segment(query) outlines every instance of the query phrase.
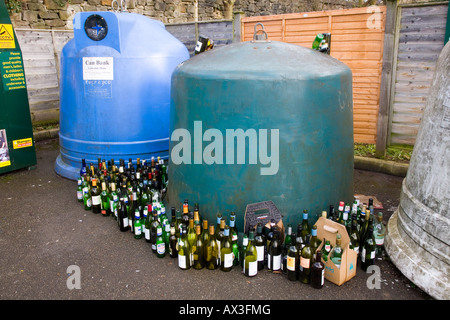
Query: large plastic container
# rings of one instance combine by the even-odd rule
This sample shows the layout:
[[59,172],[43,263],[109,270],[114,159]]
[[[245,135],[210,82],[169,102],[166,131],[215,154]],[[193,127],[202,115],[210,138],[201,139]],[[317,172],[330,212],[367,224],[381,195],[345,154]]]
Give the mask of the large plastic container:
[[[200,54],[180,65],[173,73],[170,131],[171,130],[168,197],[168,204],[180,209],[184,199],[188,199],[192,209],[194,203],[198,202],[202,217],[215,224],[218,211],[227,219],[230,211],[236,211],[238,231],[243,231],[245,209],[248,204],[272,200],[284,216],[283,221],[295,225],[302,220],[302,210],[308,209],[310,222],[315,222],[322,210],[328,210],[330,204],[337,206],[340,200],[353,202],[353,135],[352,72],[347,66],[328,55],[299,46],[275,41],[258,40],[232,44]],[[232,139],[232,133],[246,140]]]
[[436,66],[436,70],[428,96],[426,105],[407,174],[403,182],[398,210],[390,217],[385,242],[385,246],[390,259],[405,276],[435,299],[450,300],[450,75],[450,43],[446,44],[440,55]]
[[87,162],[96,162],[99,157],[106,160],[132,159],[135,163],[136,158],[147,159],[159,156],[167,159],[169,144],[169,122],[171,75],[176,66],[190,57],[187,48],[167,31],[161,22],[136,14],[124,12],[82,12],[76,14],[74,20],[74,38],[65,45],[61,53],[60,100],[60,153],[54,166],[57,173],[70,179],[77,179],[81,165],[81,161],[84,157]]

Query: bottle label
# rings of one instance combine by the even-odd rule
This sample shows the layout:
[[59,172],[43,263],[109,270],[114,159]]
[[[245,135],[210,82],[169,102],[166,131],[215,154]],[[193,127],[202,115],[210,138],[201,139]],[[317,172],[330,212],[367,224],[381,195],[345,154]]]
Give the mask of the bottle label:
[[384,237],[379,238],[375,237],[375,241],[376,245],[381,246],[384,244]]
[[281,269],[281,254],[276,256],[273,256],[273,259],[272,257],[269,253],[267,256],[268,260],[268,268],[275,271]]
[[82,200],[83,196],[82,191],[77,191],[77,198],[78,200]]
[[257,261],[263,261],[264,259],[264,246],[256,246],[257,254]]
[[252,261],[254,262],[249,262],[248,265],[248,275],[251,276],[255,276],[257,273],[257,261]]
[[92,205],[100,205],[101,203],[101,199],[100,195],[96,196],[92,196]]
[[123,224],[124,226],[128,226],[129,225],[128,218],[128,217],[124,218],[123,219]]
[[288,256],[287,259],[287,270],[293,271],[297,271],[295,269],[295,257],[292,257]]
[[160,254],[164,254],[165,252],[165,244],[163,241],[162,243],[158,243],[156,247],[157,253]]
[[145,228],[144,231],[145,238],[146,240],[150,240],[150,230],[147,228]]
[[302,257],[300,257],[300,266],[303,268],[309,269],[310,267],[310,259]]
[[186,269],[187,267],[186,260],[187,260],[185,255],[182,255],[178,254],[178,266],[182,269]]
[[233,263],[234,257],[233,253],[227,253],[229,254],[224,254],[224,262],[223,260],[224,266],[225,268],[232,267]]
[[142,231],[140,226],[136,226],[134,227],[135,231],[135,235],[137,235],[137,236],[141,235]]

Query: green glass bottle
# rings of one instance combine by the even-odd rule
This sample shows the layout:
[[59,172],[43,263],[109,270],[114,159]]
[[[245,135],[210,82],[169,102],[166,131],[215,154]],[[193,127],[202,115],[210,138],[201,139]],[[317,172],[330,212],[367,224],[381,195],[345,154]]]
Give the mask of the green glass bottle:
[[119,202],[118,217],[117,223],[118,221],[119,228],[121,232],[129,231],[128,215],[126,210],[126,206],[123,200]]
[[342,235],[338,234],[336,236],[336,243],[329,257],[332,262],[339,268],[340,268],[341,264],[342,254],[343,250],[341,246],[341,236]]
[[321,243],[321,241],[317,236],[317,225],[313,225],[311,232],[310,244],[313,255],[315,258],[315,255]]
[[172,258],[177,258],[178,256],[177,244],[178,238],[177,240],[176,233],[175,224],[173,221],[170,226],[169,248],[169,256]]
[[196,239],[196,233],[194,225],[194,219],[189,219],[189,222],[187,234],[187,239],[191,248],[192,248]]
[[304,209],[302,217],[303,217],[302,224],[302,229],[301,236],[303,241],[305,241],[306,237],[306,236],[311,234],[311,228],[308,221],[308,210]]
[[91,204],[91,200],[90,191],[86,188],[83,192],[83,198],[84,208],[86,211],[91,210],[92,205]]
[[227,272],[232,270],[233,264],[233,258],[232,243],[230,235],[230,231],[229,226],[225,226],[224,229],[224,235],[221,242],[220,249],[220,269]]
[[373,234],[373,226],[371,223],[368,228],[368,235],[365,240],[361,253],[361,269],[366,272],[368,267],[375,264],[376,250],[376,243],[375,238]]
[[311,264],[313,260],[313,252],[310,245],[310,237],[308,234],[305,238],[305,245],[302,250],[300,255],[299,272],[299,279],[301,282],[306,284],[310,283],[311,268]]
[[82,181],[83,181],[82,177],[79,177],[77,181],[78,185],[77,186],[77,198],[78,202],[83,202],[83,192]]
[[161,224],[159,224],[158,228],[157,226],[156,239],[156,254],[158,258],[163,258],[165,257],[166,249],[166,244],[163,237],[163,228]]
[[184,224],[181,226],[180,233],[180,238],[178,238],[178,267],[183,270],[185,270],[190,269],[191,265],[191,252],[190,248],[189,243],[187,240],[187,230],[185,225]]
[[[299,253],[297,249],[296,243],[293,241],[290,245],[287,254],[286,268],[286,272],[288,280],[293,281],[294,281],[298,280],[299,260]],[[297,235],[293,234],[293,239],[295,239]]]
[[203,240],[201,236],[201,225],[197,224],[195,227],[196,234],[196,238],[194,244],[192,248],[193,262],[193,268],[199,270],[197,269],[202,269],[205,267],[204,250],[204,245]]
[[111,182],[110,201],[110,213],[112,217],[117,220],[118,214],[118,205],[119,199],[118,195],[116,191],[116,186],[115,182]]
[[352,213],[352,220],[351,227],[349,235],[350,241],[349,248],[354,250],[359,256],[360,241],[358,229],[357,227],[358,227],[357,215],[356,213]]
[[214,227],[215,226],[211,225],[209,227],[209,239],[206,245],[206,268],[210,270],[214,270],[218,268],[220,259],[219,258],[219,251],[217,242],[215,238],[215,234]]
[[[245,253],[248,243],[249,239],[247,234],[244,234],[242,240],[242,245],[240,249],[240,256],[239,254],[240,260],[240,265],[242,269],[244,266]],[[256,246],[255,249],[256,251]]]
[[248,241],[244,255],[243,272],[245,276],[251,277],[256,276],[258,271],[257,260],[257,250],[254,244],[254,231],[250,230],[249,233],[248,237]]
[[100,193],[101,193],[100,189],[97,185],[97,179],[93,179],[92,182],[91,194],[92,212],[96,214],[101,213],[101,198]]
[[321,261],[322,255],[321,251],[317,251],[314,262],[311,266],[311,285],[313,288],[320,289],[323,287],[324,283],[324,272],[325,270],[323,262]]
[[323,260],[326,261],[328,261],[329,255],[332,249],[332,246],[329,240],[328,239],[324,239],[324,244],[321,251]]
[[142,237],[142,225],[140,216],[140,212],[138,208],[135,209],[134,224],[134,238],[137,239],[141,239]]
[[217,231],[216,229],[216,241],[218,245],[219,255],[219,262],[222,257],[221,253],[221,249],[223,245],[224,237],[225,221],[226,220],[222,218],[220,221],[219,230]]
[[110,214],[110,195],[107,189],[105,180],[101,184],[102,188],[100,196],[101,196],[101,210],[102,216],[109,216]]

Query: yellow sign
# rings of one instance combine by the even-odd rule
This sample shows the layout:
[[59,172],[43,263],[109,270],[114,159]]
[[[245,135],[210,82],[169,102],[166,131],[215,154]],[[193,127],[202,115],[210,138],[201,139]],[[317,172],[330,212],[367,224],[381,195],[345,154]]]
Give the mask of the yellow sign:
[[32,145],[32,138],[27,138],[25,139],[13,140],[13,148],[16,149],[27,147],[33,146]]
[[10,160],[6,160],[8,161],[4,161],[0,162],[0,168],[3,167],[5,167],[11,165],[11,164]]
[[14,33],[13,28],[11,24],[0,24],[0,49],[13,49],[15,48],[15,44]]

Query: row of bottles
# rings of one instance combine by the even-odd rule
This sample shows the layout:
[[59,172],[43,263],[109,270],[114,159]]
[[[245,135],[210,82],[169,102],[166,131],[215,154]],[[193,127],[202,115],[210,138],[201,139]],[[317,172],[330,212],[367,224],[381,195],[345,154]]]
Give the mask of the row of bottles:
[[[322,288],[324,281],[324,263],[329,259],[339,267],[343,249],[341,245],[341,234],[337,235],[335,245],[331,245],[329,239],[324,239],[321,249],[322,240],[317,238],[317,225],[310,226],[308,218],[308,210],[303,211],[295,233],[291,224],[287,225],[285,234],[273,220],[267,225],[258,224],[242,237],[242,242],[238,245],[238,231],[236,227],[236,214],[232,211],[227,222],[222,213],[217,214],[215,224],[202,218],[198,204],[191,210],[188,200],[184,201],[179,211],[172,206],[169,220],[164,204],[160,199],[166,184],[152,183],[158,175],[164,176],[167,172],[163,162],[154,163],[146,169],[138,164],[135,169],[131,162],[124,170],[105,169],[97,169],[92,165],[84,172],[80,172],[77,195],[79,201],[84,203],[84,209],[114,218],[121,232],[131,232],[136,239],[143,239],[150,244],[152,252],[159,258],[167,257],[176,258],[179,269],[219,269],[226,272],[239,267],[246,276],[254,277],[262,270],[266,269],[274,273],[285,274],[289,280],[310,284],[315,288]],[[381,227],[374,223],[372,211],[364,205],[360,207],[355,200],[353,210],[348,210],[347,205],[340,203],[336,214],[331,205],[329,212],[323,211],[321,216],[349,226],[350,249],[360,252],[361,266],[364,271],[374,262],[377,246],[381,248],[384,235],[384,227],[381,214],[376,217]],[[145,182],[137,172],[146,172],[149,179]],[[116,181],[121,181],[117,188]],[[79,197],[80,189],[83,197]]]

